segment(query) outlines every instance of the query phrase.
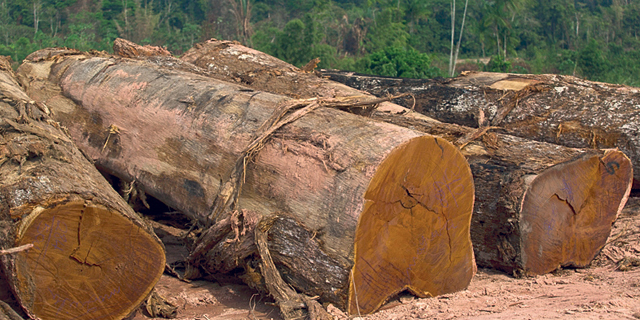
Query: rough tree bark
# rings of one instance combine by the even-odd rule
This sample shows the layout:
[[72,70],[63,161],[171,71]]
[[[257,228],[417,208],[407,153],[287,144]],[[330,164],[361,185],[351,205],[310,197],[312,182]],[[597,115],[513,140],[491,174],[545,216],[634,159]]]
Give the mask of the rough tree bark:
[[17,82],[7,61],[2,58],[0,66],[0,130],[2,134],[0,141],[0,248],[5,249],[30,244],[34,246],[26,251],[0,255],[1,266],[19,304],[32,319],[121,319],[136,309],[150,292],[164,271],[165,263],[164,247],[155,235],[74,145],[63,129],[50,118],[50,112],[47,106],[28,97]]
[[[517,273],[540,274],[554,270],[559,266],[586,266],[604,245],[613,222],[626,201],[629,191],[629,176],[632,171],[627,158],[621,152],[611,152],[605,156],[603,151],[581,150],[527,140],[502,134],[487,133],[488,127],[479,130],[438,122],[403,110],[404,115],[392,115],[399,109],[389,107],[373,111],[372,118],[419,130],[445,138],[459,145],[465,144],[475,138],[483,138],[461,148],[470,163],[476,186],[476,202],[471,229],[476,259],[479,265]],[[242,81],[242,74],[249,79],[245,84],[257,90],[273,91],[290,96],[310,97],[319,94],[340,94],[359,95],[359,91],[349,90],[334,82],[301,72],[284,62],[263,53],[230,42],[209,40],[187,51],[181,59],[213,71],[217,79]],[[552,201],[555,194],[566,200],[566,187],[576,194],[595,194],[593,203],[586,203],[579,196],[575,196],[579,206],[572,202]],[[613,172],[615,177],[601,176],[603,172],[619,165],[621,169]],[[566,212],[572,205],[579,219],[575,220]],[[546,207],[534,207],[541,201],[535,197],[545,197]],[[405,106],[412,107],[413,98],[405,97]],[[547,230],[539,228],[544,222]],[[610,194],[603,191],[616,190]],[[601,166],[595,159],[603,161]]]
[[[428,116],[442,121],[473,127],[478,126],[479,110],[490,125],[499,125],[510,134],[529,139],[580,148],[619,148],[632,160],[635,174],[635,188],[640,188],[640,106],[640,88],[589,81],[570,76],[554,75],[531,75],[473,72],[450,79],[407,79],[378,77],[323,69],[322,74],[333,80],[379,96],[409,92],[417,99],[415,110]],[[395,101],[404,106],[411,106],[415,100],[405,98],[404,101]]]
[[[269,92],[295,98],[358,96],[370,97],[374,96],[334,81],[330,81],[320,76],[318,71],[306,72],[292,65],[274,57],[244,46],[236,42],[211,39],[202,43],[197,44],[181,56],[180,60],[190,63],[208,72],[204,75],[224,81],[234,82],[257,90]],[[405,108],[391,102],[382,102],[375,109],[397,112],[406,112]],[[360,114],[370,114],[372,109],[362,112],[358,109],[348,111]]]
[[[473,183],[468,165],[456,147],[440,138],[328,108],[319,108],[277,131],[252,161],[246,163],[247,173],[238,204],[241,209],[215,219],[216,223],[204,233],[200,246],[193,250],[203,256],[190,262],[207,273],[230,272],[244,267],[246,282],[260,282],[255,243],[245,241],[260,222],[261,230],[266,232],[271,255],[283,278],[299,291],[336,304],[352,313],[375,311],[385,300],[403,290],[409,290],[420,296],[436,295],[466,288],[475,271],[469,228],[473,203]],[[52,108],[81,148],[100,165],[127,180],[137,180],[152,196],[206,224],[216,195],[223,195],[221,180],[228,178],[242,150],[264,130],[263,123],[283,105],[303,102],[180,71],[173,71],[145,61],[86,55],[76,55],[47,58],[48,54],[34,54],[19,69],[29,93]],[[305,103],[324,103],[330,100],[312,99]]]

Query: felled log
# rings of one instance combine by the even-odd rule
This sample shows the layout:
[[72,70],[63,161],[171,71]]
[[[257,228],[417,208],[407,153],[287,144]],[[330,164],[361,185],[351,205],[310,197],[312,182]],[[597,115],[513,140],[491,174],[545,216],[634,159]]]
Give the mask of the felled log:
[[51,113],[47,106],[28,97],[17,82],[7,61],[0,58],[0,129],[3,133],[0,142],[0,266],[18,302],[31,319],[121,319],[134,311],[151,291],[163,272],[165,264],[164,247],[155,235],[74,145],[63,129],[50,118]]
[[497,268],[516,275],[537,275],[550,272],[560,267],[587,267],[605,245],[613,223],[627,202],[632,183],[633,169],[627,156],[617,150],[602,150],[569,148],[493,132],[486,128],[478,130],[453,124],[437,123],[382,113],[377,116],[392,123],[440,136],[457,144],[469,162],[474,177],[476,199],[471,228],[471,237],[478,266]]
[[[285,280],[299,291],[337,305],[353,313],[372,313],[388,298],[406,289],[419,296],[437,295],[464,289],[475,272],[469,229],[473,199],[472,177],[466,160],[453,145],[440,138],[321,106],[339,104],[340,99],[294,100],[182,71],[172,70],[144,60],[75,55],[49,58],[35,54],[18,69],[31,95],[54,110],[78,145],[100,166],[129,181],[134,179],[145,187],[146,192],[204,224],[211,220],[217,222],[204,232],[201,251],[203,259],[191,261],[205,273],[231,272],[243,268],[248,282],[261,282],[254,271],[260,258],[254,244],[243,242],[260,221],[266,233],[271,257]],[[240,170],[246,165],[245,183],[237,201],[239,211],[211,218],[215,198],[227,195],[225,189],[239,157],[250,143],[267,131],[264,126],[273,114],[292,104],[315,104],[318,108],[276,131],[270,138],[259,142],[262,148],[253,159],[240,164]]]
[[[429,118],[417,117],[405,110],[403,115],[394,115],[398,109],[374,110],[370,117],[445,138],[461,147],[471,166],[476,186],[476,202],[471,228],[472,241],[478,265],[500,269],[511,273],[536,275],[553,271],[559,266],[583,267],[588,265],[605,243],[613,222],[626,202],[629,192],[629,181],[632,170],[625,155],[617,151],[607,152],[575,149],[488,132],[497,128],[484,127],[477,130],[466,127],[433,121]],[[232,81],[241,74],[249,79],[245,84],[257,90],[273,91],[290,96],[312,97],[317,87],[321,93],[339,92],[348,95],[359,95],[358,91],[348,90],[336,83],[305,73],[275,58],[232,42],[209,40],[187,51],[181,59],[213,71],[215,77]],[[404,106],[413,107],[413,97],[405,97],[394,101],[406,102]],[[583,197],[594,193],[593,202],[585,202]],[[414,85],[423,80],[401,79]],[[606,171],[614,172],[614,178],[601,174]],[[419,105],[424,102],[419,94],[415,98]],[[571,207],[579,218],[571,217]],[[377,78],[384,85],[386,78]],[[609,195],[608,190],[616,190]],[[570,190],[571,196],[565,194]]]
[[[244,46],[235,41],[228,41],[212,39],[195,45],[181,56],[180,60],[190,63],[208,72],[208,76],[224,81],[234,82],[257,90],[269,92],[295,98],[328,97],[356,96],[371,97],[368,93],[354,89],[348,86],[321,77],[318,71],[314,70],[309,71],[301,69],[274,57]],[[383,102],[374,107],[375,109],[399,113],[407,111],[398,105],[390,102]],[[354,108],[349,112],[368,115],[372,112],[373,108],[366,109]]]
[[[442,121],[473,127],[478,126],[481,111],[487,124],[504,128],[510,134],[529,139],[579,148],[617,148],[629,156],[633,164],[636,188],[640,188],[640,88],[589,81],[570,76],[546,74],[540,75],[509,74],[480,72],[471,72],[452,79],[409,79],[378,77],[324,69],[321,73],[331,79],[378,96],[410,92],[415,98],[415,110],[428,116]],[[395,101],[404,106],[414,105],[413,98]]]

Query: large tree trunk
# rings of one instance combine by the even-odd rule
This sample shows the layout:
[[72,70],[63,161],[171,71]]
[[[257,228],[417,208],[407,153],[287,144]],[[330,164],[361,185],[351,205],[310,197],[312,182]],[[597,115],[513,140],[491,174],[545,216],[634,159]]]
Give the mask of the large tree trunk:
[[[515,274],[537,275],[550,272],[561,266],[586,267],[605,244],[611,230],[611,226],[626,203],[631,189],[633,169],[629,160],[622,152],[614,150],[603,151],[588,149],[578,149],[528,140],[508,135],[487,132],[474,141],[464,144],[461,149],[470,164],[476,187],[476,199],[471,228],[471,236],[478,266],[497,268]],[[438,123],[383,113],[376,116],[389,122],[439,136],[452,141],[467,141],[470,136],[478,136],[478,130],[452,124]]]
[[121,319],[136,309],[150,292],[164,271],[165,263],[164,247],[155,235],[83,155],[57,123],[51,120],[47,106],[31,100],[16,81],[8,62],[2,59],[0,69],[0,126],[2,133],[0,145],[0,248],[5,249],[26,245],[34,245],[28,250],[0,256],[1,266],[18,302],[32,319]]
[[[331,79],[378,96],[410,92],[416,97],[415,110],[428,116],[442,121],[474,127],[478,126],[480,110],[489,124],[502,127],[510,134],[530,139],[580,148],[617,148],[627,154],[633,163],[636,187],[640,188],[640,97],[640,88],[589,81],[570,76],[554,75],[531,75],[473,72],[451,79],[406,79],[371,76],[339,71],[323,70],[323,74]],[[398,103],[405,106],[413,105],[414,99],[406,98]]]
[[[321,77],[317,70],[305,71],[274,57],[244,46],[236,42],[211,39],[202,43],[197,44],[181,56],[180,60],[187,62],[196,66],[207,72],[205,75],[224,81],[234,82],[257,90],[269,92],[295,98],[358,96],[374,96],[345,85]],[[408,111],[399,105],[388,102],[383,102],[376,106],[376,109],[400,113]],[[371,109],[360,112],[356,109],[350,112],[362,114],[371,114]],[[138,48],[136,44],[129,44]]]
[[[469,232],[474,189],[468,164],[457,148],[445,140],[404,128],[327,108],[319,108],[277,131],[247,166],[246,181],[238,201],[241,210],[220,218],[202,237],[206,238],[196,250],[205,258],[191,261],[208,273],[228,272],[241,267],[247,271],[246,282],[257,282],[252,271],[256,266],[255,246],[245,243],[247,233],[257,227],[268,234],[269,250],[283,277],[298,290],[336,304],[353,313],[372,313],[388,298],[406,289],[420,296],[436,295],[466,288],[475,271]],[[124,178],[144,185],[146,192],[205,224],[209,219],[215,197],[224,194],[220,179],[226,179],[246,146],[263,131],[262,126],[279,107],[296,101],[277,95],[258,91],[181,71],[172,71],[148,62],[117,58],[76,55],[27,62],[20,67],[29,93],[52,108],[83,150],[101,166]]]
[[[605,156],[603,152],[595,150],[580,150],[493,133],[482,135],[470,128],[438,122],[403,110],[403,116],[396,115],[398,107],[387,107],[370,115],[376,119],[389,122],[446,138],[452,142],[466,143],[475,135],[483,138],[462,148],[471,166],[476,186],[476,202],[471,229],[471,233],[477,262],[480,266],[496,268],[510,272],[533,274],[541,274],[554,270],[559,266],[586,266],[604,245],[613,222],[626,201],[629,192],[631,169],[627,158],[620,152],[612,152]],[[214,77],[228,81],[248,79],[245,84],[257,90],[272,91],[291,96],[310,97],[319,94],[342,94],[356,96],[362,93],[331,81],[301,72],[284,62],[260,52],[230,42],[209,40],[189,50],[181,59],[213,71]],[[576,195],[574,200],[567,200],[567,187]],[[586,202],[581,198],[586,194],[594,194],[592,202]],[[567,211],[572,205],[578,218],[574,217]],[[412,107],[412,98],[406,97],[406,107]],[[606,171],[614,172],[614,176],[602,175]],[[386,78],[377,78],[383,87]],[[550,200],[557,194],[559,198],[555,202]],[[541,196],[546,204],[539,206]],[[622,169],[611,171],[610,167]],[[569,201],[564,203],[560,199]]]

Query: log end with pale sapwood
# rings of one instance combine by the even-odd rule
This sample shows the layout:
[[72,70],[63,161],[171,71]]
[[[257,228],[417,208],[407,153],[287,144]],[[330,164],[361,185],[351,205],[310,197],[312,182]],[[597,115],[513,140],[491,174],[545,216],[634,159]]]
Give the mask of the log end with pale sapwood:
[[0,230],[1,266],[18,302],[31,319],[121,319],[135,311],[152,290],[164,271],[165,261],[164,248],[161,242],[76,147],[59,124],[50,118],[51,112],[47,105],[30,99],[17,82],[11,69],[4,62],[0,72],[0,126],[2,133],[0,140]]
[[[214,274],[245,271],[244,281],[257,282],[282,276],[290,286],[303,293],[337,305],[353,314],[374,312],[389,298],[405,290],[420,296],[438,295],[466,288],[476,270],[469,233],[474,194],[472,176],[467,162],[457,148],[444,139],[336,110],[343,107],[374,104],[342,98],[317,98],[296,100],[180,71],[167,69],[147,61],[79,55],[61,57],[39,62],[26,62],[20,69],[29,93],[44,102],[49,102],[78,145],[101,166],[124,179],[135,178],[149,194],[182,211],[204,226],[210,221],[216,222],[203,232],[189,259],[191,274]],[[265,285],[283,309],[290,308],[286,289],[269,280]],[[237,204],[232,211],[217,211],[218,200],[225,197]],[[242,187],[226,188],[240,182]],[[278,270],[268,267],[269,260]],[[237,190],[237,199],[230,195]]]

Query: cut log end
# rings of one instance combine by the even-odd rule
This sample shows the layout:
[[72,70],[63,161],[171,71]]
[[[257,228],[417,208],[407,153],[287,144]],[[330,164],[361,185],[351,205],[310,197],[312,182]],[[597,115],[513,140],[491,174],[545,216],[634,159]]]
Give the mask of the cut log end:
[[367,314],[376,311],[387,299],[406,289],[420,297],[433,296],[460,290],[467,287],[476,270],[469,231],[474,198],[474,189],[471,172],[465,159],[453,145],[440,138],[423,136],[415,138],[393,150],[382,163],[373,177],[365,194],[365,202],[356,231],[355,244],[355,263],[351,274],[348,309],[350,314]]
[[15,287],[18,298],[34,317],[42,319],[120,319],[131,313],[151,291],[163,272],[165,264],[164,248],[154,237],[129,219],[102,206],[90,204],[80,201],[72,201],[47,208],[37,207],[24,219],[18,235],[18,244],[34,244],[32,249],[17,254],[15,262]]
[[603,157],[591,156],[553,167],[536,177],[532,182],[523,200],[521,216],[522,243],[523,247],[522,265],[526,274],[534,275],[550,272],[561,266],[586,267],[605,244],[613,223],[626,203],[631,189],[633,174],[631,162],[621,151],[609,151]]

